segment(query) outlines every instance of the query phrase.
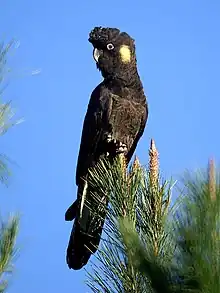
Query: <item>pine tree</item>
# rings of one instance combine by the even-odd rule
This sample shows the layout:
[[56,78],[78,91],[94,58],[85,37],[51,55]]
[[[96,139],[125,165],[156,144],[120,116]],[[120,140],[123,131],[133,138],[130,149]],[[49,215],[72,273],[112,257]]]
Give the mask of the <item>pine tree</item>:
[[171,193],[173,186],[172,180],[164,181],[160,177],[158,153],[154,141],[151,141],[149,156],[149,164],[147,168],[142,167],[136,158],[127,171],[123,156],[117,159],[112,167],[105,161],[101,161],[96,169],[91,170],[90,182],[100,191],[94,195],[100,204],[100,198],[109,197],[109,206],[107,212],[102,205],[98,206],[107,216],[102,243],[96,256],[97,260],[92,265],[92,272],[88,272],[88,278],[87,283],[93,292],[119,293],[141,293],[156,292],[160,293],[197,292],[220,293],[219,278],[219,256],[220,246],[219,237],[220,195],[219,178],[216,174],[213,161],[211,161],[207,172],[186,173],[181,183],[182,191],[175,203],[171,206]]
[[[16,251],[15,248],[16,238],[18,233],[19,219],[18,215],[10,215],[8,219],[0,221],[0,292],[4,292],[8,286],[9,276],[13,270],[13,266],[12,262]],[[14,117],[15,113],[12,107],[10,102],[3,103],[1,99],[0,104],[0,136],[4,135],[10,128],[17,124],[23,120],[15,120]],[[6,63],[6,57],[10,49],[15,43],[11,42],[5,46],[3,43],[0,46],[0,96],[2,97],[4,86],[4,79],[7,72]],[[8,159],[6,155],[2,154],[0,156],[0,182],[7,186],[8,184],[8,179],[10,175],[10,172],[8,168]]]

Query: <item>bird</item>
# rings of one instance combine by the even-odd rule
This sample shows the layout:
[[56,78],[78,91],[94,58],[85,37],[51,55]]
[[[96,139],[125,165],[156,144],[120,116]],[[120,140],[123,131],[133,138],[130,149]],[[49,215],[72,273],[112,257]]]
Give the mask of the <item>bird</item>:
[[[135,40],[128,34],[116,28],[96,26],[90,31],[88,40],[93,47],[93,57],[97,67],[103,78],[100,84],[95,88],[91,94],[84,121],[83,126],[76,170],[77,199],[73,203],[66,211],[65,216],[66,221],[74,221],[66,253],[66,261],[69,269],[79,270],[87,264],[92,254],[97,251],[100,241],[104,223],[104,219],[98,220],[98,215],[94,215],[84,202],[87,200],[93,203],[92,189],[88,181],[88,169],[96,167],[98,162],[103,156],[111,159],[116,158],[119,154],[123,154],[128,165],[140,139],[142,137],[148,118],[148,103],[138,71],[137,66],[136,51]],[[92,217],[96,217],[98,225],[91,227]]]

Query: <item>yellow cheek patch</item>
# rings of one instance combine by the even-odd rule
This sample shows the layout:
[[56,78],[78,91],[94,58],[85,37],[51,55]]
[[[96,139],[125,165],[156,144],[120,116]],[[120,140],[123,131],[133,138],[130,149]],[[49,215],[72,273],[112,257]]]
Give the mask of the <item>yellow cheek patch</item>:
[[129,63],[131,60],[131,51],[129,47],[130,46],[124,45],[122,45],[119,50],[122,62],[125,63]]

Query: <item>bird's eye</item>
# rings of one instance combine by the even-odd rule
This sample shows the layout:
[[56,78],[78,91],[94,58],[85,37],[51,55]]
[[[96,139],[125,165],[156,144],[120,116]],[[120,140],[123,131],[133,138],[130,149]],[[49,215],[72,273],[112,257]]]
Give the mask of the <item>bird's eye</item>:
[[112,43],[108,43],[110,44],[107,44],[107,49],[109,50],[113,50],[114,49],[114,45]]

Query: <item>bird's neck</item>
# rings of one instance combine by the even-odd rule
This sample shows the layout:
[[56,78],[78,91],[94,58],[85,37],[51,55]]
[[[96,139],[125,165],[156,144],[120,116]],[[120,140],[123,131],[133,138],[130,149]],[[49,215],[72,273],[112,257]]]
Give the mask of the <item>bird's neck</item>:
[[112,73],[112,74],[105,76],[104,77],[104,83],[108,84],[109,85],[130,87],[133,88],[142,88],[142,84],[136,68],[135,70],[131,71],[127,70],[120,72],[122,71]]

